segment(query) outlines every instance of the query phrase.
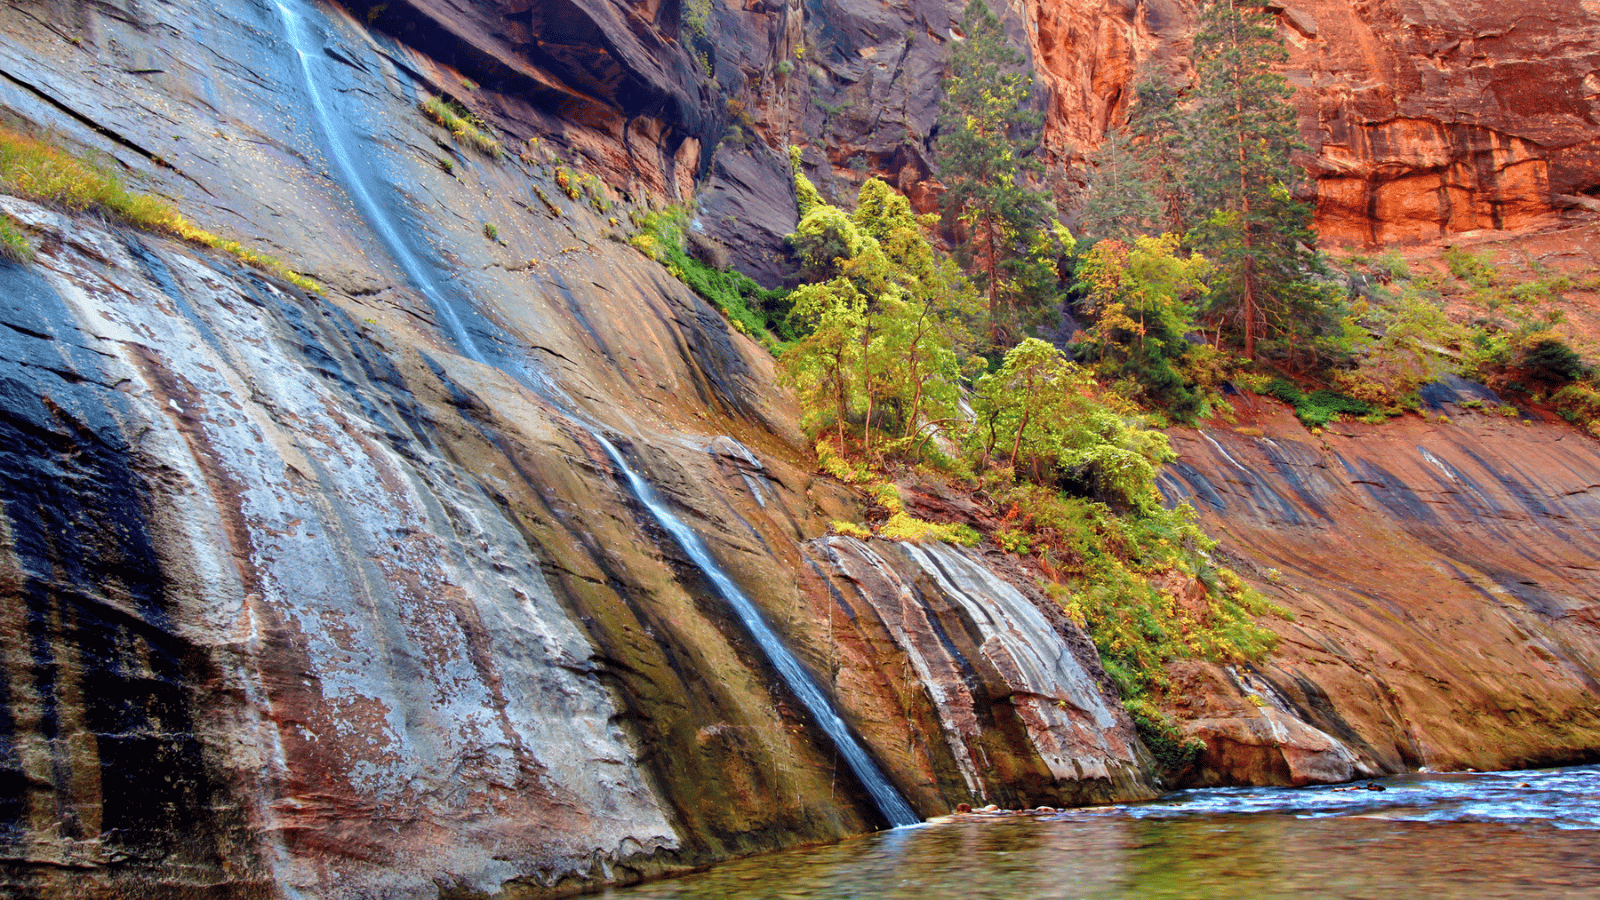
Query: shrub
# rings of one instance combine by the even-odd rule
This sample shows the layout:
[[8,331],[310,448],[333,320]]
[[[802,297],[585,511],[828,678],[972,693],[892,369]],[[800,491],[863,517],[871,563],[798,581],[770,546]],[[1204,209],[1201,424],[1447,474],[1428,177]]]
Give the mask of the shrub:
[[1408,280],[1413,276],[1409,265],[1401,253],[1397,250],[1390,249],[1371,263],[1371,268],[1384,281]]
[[1518,364],[1529,380],[1551,386],[1566,384],[1584,376],[1584,367],[1579,355],[1560,339],[1549,336],[1525,348]]
[[1150,702],[1142,699],[1129,699],[1123,704],[1132,719],[1140,738],[1152,753],[1162,771],[1170,776],[1174,775],[1189,767],[1206,748],[1204,742],[1195,738],[1186,738],[1171,719]]
[[771,333],[785,341],[793,340],[795,335],[787,319],[791,307],[788,291],[763,289],[752,279],[734,270],[714,268],[689,255],[684,248],[689,218],[687,210],[680,206],[670,206],[635,216],[639,231],[629,241],[635,247],[668,267],[668,271],[725,315],[738,331],[759,338]]
[[1457,278],[1479,288],[1489,288],[1496,282],[1498,274],[1487,254],[1478,255],[1456,247],[1447,247],[1444,251],[1444,260],[1451,273]]
[[[1074,585],[1057,598],[1066,614],[1085,624],[1107,670],[1125,698],[1147,697],[1165,687],[1165,663],[1185,656],[1235,662],[1260,660],[1274,647],[1277,637],[1254,622],[1255,616],[1282,615],[1283,611],[1248,588],[1237,575],[1211,559],[1216,544],[1201,532],[1187,506],[1119,516],[1103,503],[1067,496],[1045,486],[1024,483],[991,489],[991,495],[1003,513],[1004,526],[996,532],[996,541],[1014,552],[1031,554],[1045,571]],[[1154,583],[1176,574],[1192,578],[1205,588],[1203,595],[1181,604]]]
[[1301,422],[1309,428],[1322,428],[1344,415],[1362,418],[1381,412],[1368,403],[1324,388],[1307,395],[1287,379],[1277,378],[1270,383],[1266,393],[1292,406]]
[[458,102],[437,97],[430,97],[421,102],[421,109],[428,118],[450,131],[452,136],[494,159],[499,159],[503,153],[501,143],[489,134],[489,126]]

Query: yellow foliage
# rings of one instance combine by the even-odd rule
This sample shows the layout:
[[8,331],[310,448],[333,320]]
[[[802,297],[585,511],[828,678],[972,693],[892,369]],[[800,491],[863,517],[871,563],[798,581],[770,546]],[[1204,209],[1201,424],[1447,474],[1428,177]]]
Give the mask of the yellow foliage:
[[92,210],[106,214],[138,228],[170,235],[188,242],[229,253],[246,264],[276,276],[304,290],[321,293],[325,288],[314,280],[292,271],[278,259],[196,227],[162,199],[129,191],[118,176],[97,165],[76,158],[52,144],[0,128],[0,191],[74,211]]
[[865,526],[841,520],[830,521],[830,529],[836,534],[864,540],[872,538],[872,532]]

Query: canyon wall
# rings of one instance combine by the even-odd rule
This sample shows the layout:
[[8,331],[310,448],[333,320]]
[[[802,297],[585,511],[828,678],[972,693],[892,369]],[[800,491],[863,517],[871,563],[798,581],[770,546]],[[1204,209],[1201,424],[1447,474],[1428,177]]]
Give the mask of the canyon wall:
[[[1482,0],[1271,0],[1289,56],[1282,70],[1293,87],[1317,212],[1317,226],[1324,243],[1335,246],[1435,240],[1467,230],[1520,228],[1600,191],[1600,3],[1557,0],[1499,3]],[[1191,76],[1188,44],[1197,16],[1190,0],[1028,0],[1023,11],[1040,83],[1048,89],[1045,150],[1059,159],[1086,154],[1124,116],[1138,72],[1148,71],[1183,85]]]
[[1168,497],[1189,500],[1231,564],[1287,610],[1287,618],[1265,620],[1283,640],[1268,663],[1244,668],[1185,663],[1175,674],[1178,712],[1208,745],[1199,779],[1211,783],[1348,779],[1376,771],[1514,768],[1593,758],[1600,750],[1600,537],[1594,525],[1600,494],[1600,457],[1593,440],[1531,411],[1516,412],[1481,386],[1460,382],[1426,387],[1427,416],[1373,425],[1343,422],[1312,433],[1273,401],[1240,400],[1233,425],[1170,432],[1180,459],[1161,478]]
[[[978,578],[980,558],[944,551],[822,550],[829,520],[859,518],[858,498],[815,474],[768,354],[626,241],[629,213],[686,192],[702,174],[693,115],[657,104],[619,136],[599,114],[512,144],[494,159],[468,148],[417,110],[421,99],[446,93],[490,122],[517,122],[526,82],[463,47],[503,37],[456,23],[449,43],[407,42],[335,7],[283,3],[21,4],[0,9],[0,109],[9,125],[40,130],[167,196],[199,224],[276,254],[328,286],[310,295],[216,254],[6,197],[0,203],[38,250],[30,264],[0,263],[0,443],[5,457],[0,494],[0,892],[8,896],[431,896],[450,891],[542,895],[880,827],[880,814],[696,564],[636,496],[601,441],[612,442],[767,616],[920,815],[942,814],[958,803],[1064,803],[1152,796],[1146,756],[1081,631],[1021,589]],[[604,106],[603,84],[568,82],[519,128],[573,113],[568,88]],[[880,559],[902,595],[847,598],[864,558]],[[994,601],[1022,624],[994,635],[985,608]],[[929,634],[981,636],[930,647]]]
[[[830,521],[859,519],[861,498],[815,470],[770,356],[628,242],[630,213],[696,197],[698,229],[722,237],[741,266],[779,279],[778,239],[794,216],[784,145],[799,144],[820,185],[842,200],[868,171],[886,172],[924,206],[935,188],[927,143],[957,4],[528,2],[32,1],[0,7],[0,119],[93,155],[208,228],[275,254],[328,286],[310,295],[214,253],[8,197],[0,207],[36,244],[36,261],[0,267],[0,893],[22,897],[543,895],[879,827],[880,815],[693,561],[637,498],[601,441],[612,442],[767,616],[918,814],[939,815],[958,803],[1063,804],[1148,797],[1161,786],[1088,641],[1017,562],[990,545],[962,550],[828,536]],[[1168,492],[1190,498],[1254,581],[1294,612],[1279,656],[1255,670],[1192,664],[1185,719],[1211,746],[1198,777],[1212,782],[1328,780],[1422,765],[1487,767],[1592,755],[1596,739],[1591,442],[1557,424],[1480,420],[1456,404],[1462,425],[1310,435],[1262,408],[1241,410],[1240,431],[1179,432]],[[1061,5],[1043,83],[1054,134],[1087,144],[1118,116],[1120,66],[1155,54],[1182,73],[1182,4]],[[428,96],[451,97],[503,139],[501,158],[474,152],[417,110]],[[1043,11],[1018,5],[1005,13],[1019,45],[1029,46]]]

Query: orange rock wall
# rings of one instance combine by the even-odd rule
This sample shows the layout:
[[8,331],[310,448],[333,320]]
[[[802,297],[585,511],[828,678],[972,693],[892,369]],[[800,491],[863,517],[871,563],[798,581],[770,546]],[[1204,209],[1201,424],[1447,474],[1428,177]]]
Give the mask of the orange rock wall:
[[[1290,56],[1285,73],[1298,90],[1296,97],[1321,234],[1329,245],[1422,241],[1469,230],[1519,227],[1565,204],[1555,197],[1600,191],[1600,4],[1589,0],[1532,0],[1507,4],[1474,0],[1296,0],[1273,3]],[[1124,116],[1134,73],[1145,64],[1186,81],[1188,44],[1195,19],[1193,0],[1028,0],[1023,10],[1042,85],[1049,90],[1046,146],[1059,158],[1087,152]]]
[[[1596,702],[1600,534],[1593,526],[1600,473],[1593,444],[1561,423],[1501,416],[1491,395],[1476,389],[1433,396],[1435,416],[1377,424],[1341,423],[1310,433],[1273,400],[1240,400],[1234,428],[1176,429],[1170,433],[1179,460],[1162,475],[1166,492],[1191,501],[1228,561],[1293,616],[1269,623],[1283,638],[1269,662],[1226,671],[1197,666],[1174,673],[1176,712],[1210,747],[1198,779],[1213,783],[1322,781],[1331,767],[1347,776],[1425,766],[1435,770],[1513,768],[1587,758],[1600,734],[1600,706]],[[1324,746],[1331,735],[1355,753],[1345,764]],[[1282,730],[1293,718],[1316,729],[1300,735]]]

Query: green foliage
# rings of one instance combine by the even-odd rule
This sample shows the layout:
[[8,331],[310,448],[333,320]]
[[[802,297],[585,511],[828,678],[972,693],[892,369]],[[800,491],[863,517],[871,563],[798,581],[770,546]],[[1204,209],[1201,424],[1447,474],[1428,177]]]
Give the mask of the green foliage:
[[1124,387],[1124,394],[1149,406],[1160,408],[1180,421],[1191,422],[1207,407],[1207,392],[1218,386],[1210,376],[1215,370],[1215,350],[1191,342],[1187,336],[1196,329],[1197,302],[1208,292],[1203,281],[1209,273],[1209,263],[1197,254],[1181,255],[1176,234],[1157,238],[1139,237],[1130,244],[1117,240],[1100,241],[1086,254],[1076,273],[1085,295],[1077,307],[1095,322],[1077,351],[1081,358],[1092,362],[1101,379]]
[[1157,467],[1173,457],[1164,433],[1144,428],[1136,418],[1101,397],[1101,392],[1089,374],[1047,343],[1030,337],[1008,352],[999,370],[979,378],[971,401],[976,417],[968,438],[968,451],[983,466],[996,464],[1015,472],[1027,472],[1034,482],[1053,484],[1100,499],[1120,509],[1145,512],[1160,508],[1154,482]]
[[597,175],[588,172],[577,173],[558,165],[554,170],[554,179],[558,187],[572,200],[576,201],[585,196],[593,209],[602,214],[610,210],[610,200],[606,193],[605,187]]
[[34,248],[25,234],[15,226],[9,218],[0,215],[0,259],[21,263],[30,262],[34,256]]
[[803,217],[790,241],[810,269],[827,278],[800,286],[792,296],[791,326],[803,339],[783,353],[782,377],[801,394],[804,426],[814,435],[831,428],[842,448],[856,434],[866,450],[916,457],[925,449],[924,430],[954,417],[964,348],[971,341],[965,325],[975,313],[975,295],[957,270],[932,247],[925,232],[928,223],[913,215],[907,200],[878,178],[862,184],[856,212],[850,215],[824,202],[797,167],[794,179]]
[[1127,129],[1140,170],[1128,186],[1137,191],[1148,191],[1159,206],[1158,227],[1150,230],[1182,234],[1187,230],[1190,201],[1187,188],[1188,174],[1189,125],[1178,103],[1178,95],[1171,78],[1161,71],[1146,67],[1138,73],[1128,117]]
[[[1600,437],[1600,388],[1593,383],[1576,381],[1561,388],[1552,395],[1550,401],[1559,415],[1570,422],[1584,427],[1591,436]],[[1520,413],[1513,405],[1508,413],[1504,407],[1500,413],[1509,417],[1519,417]]]
[[1255,362],[1261,341],[1292,364],[1299,355],[1318,360],[1336,350],[1328,338],[1337,333],[1337,295],[1326,283],[1326,269],[1314,250],[1310,205],[1294,200],[1291,189],[1304,175],[1290,157],[1299,148],[1291,88],[1274,67],[1286,58],[1273,15],[1261,0],[1206,0],[1195,40],[1196,75],[1195,108],[1190,119],[1187,188],[1192,203],[1190,243],[1217,266],[1205,318]]
[[[1165,665],[1178,658],[1199,657],[1224,663],[1261,660],[1275,646],[1275,635],[1255,623],[1255,618],[1284,612],[1247,587],[1236,574],[1213,561],[1214,543],[1200,531],[1188,506],[1167,510],[1158,507],[1120,516],[1104,504],[1032,483],[990,484],[1007,526],[1001,543],[1016,551],[1031,552],[1045,573],[1069,581],[1075,589],[1053,591],[1068,616],[1085,625],[1100,652],[1102,663],[1127,699],[1157,695],[1166,684]],[[1181,602],[1164,584],[1196,580],[1204,591]]]
[[1390,414],[1398,414],[1402,409],[1419,407],[1418,388],[1450,373],[1457,365],[1453,354],[1471,342],[1469,330],[1451,321],[1445,314],[1437,295],[1417,282],[1401,281],[1399,292],[1378,290],[1371,305],[1360,305],[1352,313],[1348,342],[1356,358],[1355,368],[1336,372],[1332,380],[1343,394]]
[[1413,276],[1409,265],[1402,254],[1398,250],[1390,249],[1373,262],[1373,268],[1385,282],[1402,281],[1409,281]]
[[1086,188],[1081,213],[1084,229],[1090,234],[1129,241],[1158,227],[1165,210],[1157,195],[1148,158],[1123,130],[1110,130],[1099,150],[1090,157]]
[[289,269],[282,261],[197,227],[164,200],[129,191],[118,176],[101,166],[74,157],[53,144],[0,128],[0,191],[72,211],[94,211],[142,229],[168,234],[189,242],[228,253],[247,265],[267,272],[304,290],[321,293],[324,289],[318,282]]
[[1549,386],[1564,385],[1584,376],[1585,368],[1579,355],[1564,342],[1557,338],[1547,336],[1523,350],[1518,366],[1529,381]]
[[554,169],[554,179],[558,187],[567,195],[570,200],[577,200],[579,196],[579,188],[569,170],[564,167],[559,166]]
[[667,267],[668,271],[725,315],[736,330],[761,340],[770,350],[779,347],[775,334],[785,341],[794,339],[788,320],[791,303],[789,291],[763,289],[752,279],[737,271],[717,269],[689,255],[684,248],[689,219],[688,209],[673,205],[633,216],[638,230],[629,241],[632,245]]
[[941,199],[946,224],[964,235],[955,250],[988,299],[991,341],[998,345],[1015,332],[1021,315],[1046,301],[1057,280],[1051,255],[1040,253],[1040,229],[1053,215],[1047,192],[1030,187],[1026,178],[1042,169],[1030,150],[1043,118],[1028,107],[1033,85],[1020,54],[1009,45],[1003,27],[982,0],[970,0],[961,24],[964,39],[953,46],[939,126],[939,176],[947,188]]
[[759,338],[771,333],[786,341],[795,339],[787,321],[789,306],[788,291],[765,289],[745,274],[729,269],[716,269],[684,253],[668,253],[672,257],[669,268],[678,278],[727,316],[742,333]]
[[1480,288],[1490,288],[1498,281],[1498,273],[1487,254],[1479,255],[1458,247],[1446,247],[1443,256],[1449,270],[1453,276]]
[[490,129],[483,121],[457,101],[438,97],[428,97],[419,106],[428,118],[450,131],[452,136],[491,158],[498,159],[503,155],[503,149],[499,141],[490,135]]
[[[790,319],[803,337],[780,357],[781,377],[799,394],[803,426],[816,438],[822,470],[870,492],[879,537],[976,542],[975,531],[920,521],[907,512],[881,469],[910,462],[935,463],[951,477],[975,482],[1004,521],[990,536],[1007,551],[1031,556],[1066,614],[1085,624],[1126,696],[1145,700],[1161,692],[1166,664],[1186,656],[1233,661],[1259,659],[1273,647],[1274,635],[1254,623],[1254,617],[1281,613],[1210,558],[1213,546],[1198,529],[1189,508],[1163,510],[1155,483],[1158,468],[1172,456],[1165,435],[1148,427],[1133,405],[1045,341],[1029,338],[994,358],[967,393],[970,413],[960,407],[962,382],[982,368],[968,355],[981,298],[934,248],[906,200],[875,179],[864,183],[854,214],[828,205],[799,170],[798,153],[792,153],[800,223],[790,241],[809,281],[795,289]],[[1168,236],[1085,253],[1086,303],[1096,315],[1096,332],[1088,341],[1106,365],[1148,398],[1165,396],[1166,382],[1139,372],[1164,366],[1177,390],[1202,391],[1223,367],[1214,351],[1188,344],[1207,263]],[[1059,257],[1077,246],[1065,229],[1036,227],[1023,252],[1053,274]],[[1143,729],[1169,762],[1194,751],[1152,712]],[[959,86],[1000,109],[993,86],[1004,86],[1002,69],[991,69],[986,94],[973,83]],[[992,292],[1015,273],[996,265],[978,275]],[[980,234],[984,224],[966,207],[956,224]],[[966,43],[985,38],[969,25]],[[840,534],[860,527],[834,524]]]
[[1161,771],[1167,773],[1179,773],[1191,766],[1206,748],[1204,742],[1196,738],[1186,738],[1169,717],[1153,704],[1142,698],[1124,700],[1124,707],[1132,719],[1141,740],[1154,756]]
[[491,223],[485,223],[482,230],[485,237],[492,241],[499,241],[499,231],[497,226]]
[[855,257],[861,251],[861,238],[848,214],[834,206],[818,203],[802,217],[795,232],[787,238],[800,264],[799,274],[802,280],[809,282],[825,281],[840,274],[842,261]]
[[701,39],[707,37],[708,28],[712,4],[711,0],[685,0],[681,8],[682,24],[688,27],[693,34]]
[[[974,547],[982,537],[969,525],[957,523],[943,524],[920,519],[906,511],[903,501],[895,485],[875,474],[865,464],[853,464],[843,458],[827,441],[816,444],[820,467],[829,474],[847,483],[863,485],[876,506],[888,513],[888,518],[877,527],[875,536],[887,540],[917,542],[934,541]],[[830,524],[833,532],[863,539],[874,536],[874,531],[865,525],[836,521]]]
[[1342,416],[1367,417],[1377,412],[1371,404],[1327,389],[1321,389],[1308,394],[1291,382],[1283,378],[1276,378],[1268,387],[1267,393],[1292,406],[1301,422],[1309,428],[1322,428]]
[[833,533],[862,540],[870,539],[873,535],[871,529],[861,524],[839,520],[835,520],[830,523],[830,529]]

